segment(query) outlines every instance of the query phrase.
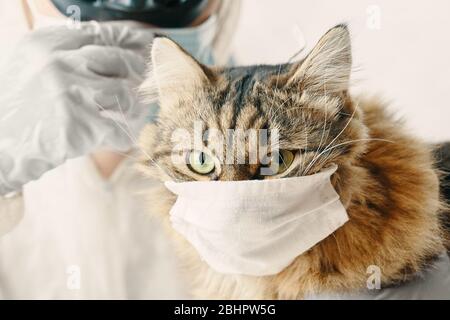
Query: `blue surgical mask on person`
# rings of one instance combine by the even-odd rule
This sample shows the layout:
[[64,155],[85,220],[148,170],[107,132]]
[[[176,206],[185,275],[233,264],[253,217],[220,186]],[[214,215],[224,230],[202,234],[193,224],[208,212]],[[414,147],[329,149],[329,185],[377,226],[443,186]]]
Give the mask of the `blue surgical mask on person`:
[[200,62],[207,65],[212,65],[215,63],[213,47],[214,40],[216,36],[218,28],[217,23],[217,15],[211,15],[207,20],[200,25],[192,27],[182,28],[161,28],[155,29],[155,33],[167,36],[176,42]]

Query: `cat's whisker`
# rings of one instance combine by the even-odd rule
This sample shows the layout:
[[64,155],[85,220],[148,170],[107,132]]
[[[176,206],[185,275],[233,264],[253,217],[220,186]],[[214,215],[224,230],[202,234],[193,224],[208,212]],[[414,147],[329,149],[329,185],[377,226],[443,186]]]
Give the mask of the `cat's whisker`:
[[[330,158],[330,153],[327,157],[320,159],[324,153],[329,152],[341,146],[346,145],[353,143],[360,142],[380,141],[382,142],[395,143],[395,141],[390,140],[386,139],[374,138],[364,138],[362,139],[358,139],[346,141],[330,147],[326,149],[319,153],[317,157],[315,157],[315,161],[313,160],[310,164],[307,169],[303,174],[307,174],[314,164],[319,163],[317,164],[324,163]],[[316,161],[319,159],[319,162]]]
[[[308,133],[306,130],[306,134],[305,143],[306,143],[305,150],[305,154],[307,153],[308,143]],[[301,162],[301,169],[302,171],[306,163],[306,159],[304,156]]]
[[329,143],[325,149],[326,149],[334,143],[342,134],[347,128],[350,123],[353,119],[359,106],[359,102],[356,102],[355,107],[349,119],[344,127],[333,140]]
[[[140,147],[137,141],[131,134],[131,132],[128,132],[114,117],[111,111],[108,110],[99,104],[96,104],[102,111],[106,113],[106,114],[117,126],[120,129],[125,133],[132,143],[133,147],[135,147],[140,151],[144,154],[143,155],[163,172],[167,175],[169,176],[156,162],[156,161],[149,156],[147,152]],[[120,111],[122,114],[126,123],[128,123],[125,118],[121,107],[119,102],[119,107]]]
[[[320,166],[325,163],[329,161],[333,154],[331,150],[331,152],[327,150],[324,154],[317,159],[315,164],[319,166]],[[311,166],[305,174],[308,174],[309,172],[312,168],[312,166]]]
[[134,146],[135,142],[129,132],[116,120],[115,120],[113,115],[111,111],[107,110],[102,106],[100,104],[96,104],[108,117],[111,120],[124,132],[133,143]]
[[335,232],[334,232],[331,234],[335,240],[337,248],[337,249],[339,256],[342,256],[341,248],[340,247],[339,242],[335,234]]
[[278,112],[284,105],[285,104],[293,98],[291,96],[286,99],[285,100],[281,105],[277,107],[276,111]]
[[[282,68],[281,63],[278,67],[278,70],[276,78],[276,82],[275,89],[279,88],[278,87],[278,84],[279,78],[281,71],[281,66]],[[270,108],[272,109],[275,102],[276,96],[275,98],[275,94],[274,94],[272,99],[271,106]]]
[[[275,108],[274,113],[272,113],[269,120],[272,121],[273,121],[275,117],[280,113],[278,112],[287,112],[281,107],[283,107],[285,103],[289,102],[292,98],[290,95],[289,97],[285,99],[281,105],[277,107],[273,107],[274,104],[272,102],[272,107],[274,110]],[[274,101],[275,97],[273,100]]]
[[323,151],[328,153],[325,157],[321,157],[321,159],[316,163],[320,166],[322,164],[327,162],[329,158],[331,158],[332,153],[330,153],[330,151],[337,148],[338,147],[352,143],[364,141],[366,142],[371,141],[379,141],[391,143],[395,143],[395,141],[390,140],[386,139],[371,138],[367,138],[363,139],[358,139],[347,141],[331,147],[326,150]]
[[119,108],[119,111],[122,117],[123,121],[127,127],[128,129],[128,131],[133,138],[133,142],[137,145],[137,139],[130,127],[129,123],[126,118],[119,100],[117,94],[115,97],[117,104]]
[[392,143],[397,143],[394,141],[386,139],[374,138],[364,138],[362,139],[357,139],[343,142],[333,146],[325,150],[326,151],[328,151],[334,149],[343,145],[346,145],[352,143],[366,141],[378,141]]
[[[343,128],[334,138],[324,149],[325,150],[329,148],[342,134],[347,128],[350,123],[354,117],[359,106],[359,102],[357,102],[351,116]],[[310,164],[308,166],[306,170],[306,172],[310,169],[313,164],[317,161],[321,154],[318,154],[318,155],[314,157]]]
[[[295,109],[302,110],[317,110],[317,108],[316,107],[312,107],[302,106],[300,107],[287,109],[279,110],[281,108],[277,108],[277,112],[278,111],[283,112],[281,113],[286,113]],[[351,116],[349,114],[345,114],[344,112],[344,116],[345,115]],[[289,100],[285,100],[283,103],[283,105],[285,101],[286,102]],[[292,97],[291,97],[287,99],[292,99]],[[269,118],[272,119],[272,118],[273,117]]]
[[278,67],[277,77],[276,82],[275,88],[278,88],[278,84],[279,78],[281,71],[282,64],[281,66],[281,63]]
[[133,142],[135,147],[145,155],[148,158],[146,159],[150,161],[160,170],[168,177],[173,181],[173,180],[177,180],[177,179],[169,174],[157,164],[155,160],[151,158],[148,154],[144,149],[140,147],[137,137],[134,135],[128,122],[123,111],[123,109],[119,101],[117,96],[116,95],[116,99],[119,109],[119,110],[122,116],[123,120],[127,126],[130,134],[133,138],[132,142]]
[[282,160],[284,166],[287,166],[286,162],[285,162],[283,157],[281,157],[281,161]]
[[327,119],[328,106],[326,103],[325,108],[325,117],[324,124],[321,137],[318,149],[320,150],[322,147],[323,140],[325,133],[326,129]]

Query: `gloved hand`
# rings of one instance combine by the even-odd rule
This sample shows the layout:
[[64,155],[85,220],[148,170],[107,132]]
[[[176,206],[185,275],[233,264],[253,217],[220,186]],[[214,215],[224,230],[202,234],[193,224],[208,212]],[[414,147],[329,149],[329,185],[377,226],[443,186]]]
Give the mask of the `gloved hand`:
[[80,30],[63,27],[40,29],[27,35],[18,46],[13,56],[0,71],[0,196],[20,189],[25,183],[38,178],[47,171],[63,163],[66,159],[86,154],[100,147],[107,147],[115,150],[126,151],[133,145],[133,141],[124,130],[134,136],[143,125],[149,110],[139,103],[135,89],[142,83],[145,66],[144,54],[146,47],[152,42],[153,34],[147,30],[132,28],[117,23],[104,25],[94,24],[83,24]]

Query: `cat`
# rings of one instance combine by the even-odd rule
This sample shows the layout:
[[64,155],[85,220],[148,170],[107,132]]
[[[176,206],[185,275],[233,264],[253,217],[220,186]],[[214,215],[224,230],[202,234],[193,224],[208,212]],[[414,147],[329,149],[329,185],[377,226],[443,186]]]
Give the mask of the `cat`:
[[[176,244],[180,258],[189,274],[194,296],[201,298],[236,299],[300,299],[310,294],[325,292],[346,292],[366,287],[368,266],[377,265],[382,271],[381,283],[385,286],[408,281],[429,265],[448,248],[448,231],[444,227],[449,215],[445,202],[440,195],[439,174],[432,147],[407,134],[400,123],[394,119],[380,99],[353,96],[348,92],[352,65],[351,40],[347,26],[343,24],[330,29],[303,60],[293,63],[225,68],[202,65],[170,39],[163,37],[156,38],[152,47],[150,73],[147,80],[142,86],[142,92],[152,99],[159,99],[160,113],[157,122],[146,125],[141,134],[140,145],[145,155],[139,165],[144,174],[166,181],[227,180],[248,180],[266,178],[257,175],[257,166],[244,164],[222,164],[220,174],[198,174],[190,165],[173,163],[171,156],[174,148],[172,133],[180,127],[192,132],[195,121],[201,120],[209,128],[214,128],[224,133],[226,129],[279,129],[280,148],[293,154],[298,161],[292,163],[290,168],[275,178],[282,178],[313,174],[333,162],[339,166],[332,178],[332,183],[348,213],[349,221],[331,235],[297,258],[281,272],[275,275],[259,277],[220,274],[211,269],[199,256],[193,247],[170,227],[169,211],[177,198],[161,185],[160,190],[151,192],[151,206],[165,224]],[[300,164],[308,164],[308,171]]]

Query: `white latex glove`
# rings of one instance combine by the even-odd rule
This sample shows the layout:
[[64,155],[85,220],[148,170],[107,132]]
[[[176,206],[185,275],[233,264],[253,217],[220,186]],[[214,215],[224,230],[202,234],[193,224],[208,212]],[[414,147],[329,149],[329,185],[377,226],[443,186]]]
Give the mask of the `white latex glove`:
[[81,30],[71,29],[64,26],[40,29],[27,35],[19,45],[10,60],[0,71],[0,196],[20,189],[25,183],[38,178],[47,171],[63,163],[66,159],[84,155],[100,147],[107,147],[114,150],[125,151],[130,149],[134,143],[124,131],[131,131],[131,135],[136,135],[145,122],[149,110],[138,102],[136,89],[142,82],[145,69],[144,51],[151,44],[153,36],[151,31],[128,27],[118,23],[102,25],[96,24],[83,24]]

